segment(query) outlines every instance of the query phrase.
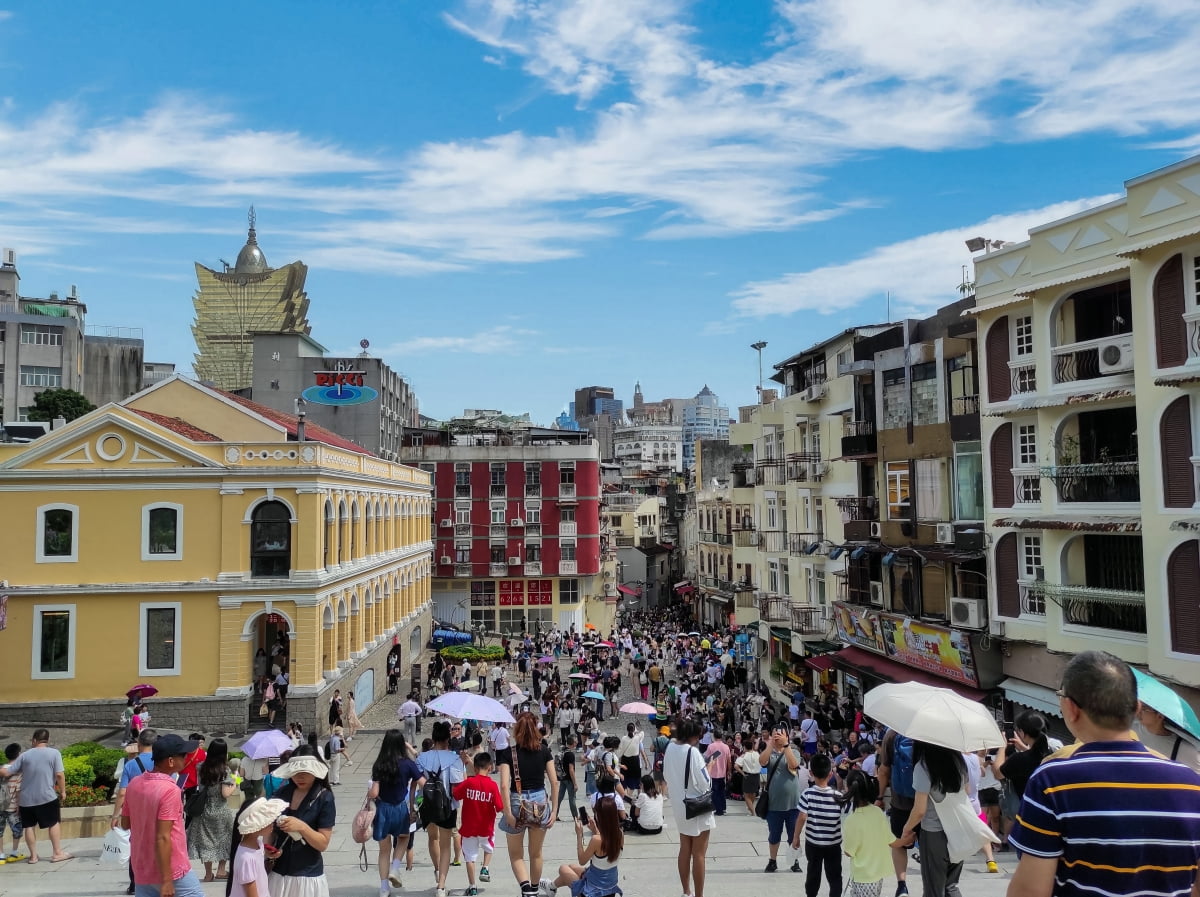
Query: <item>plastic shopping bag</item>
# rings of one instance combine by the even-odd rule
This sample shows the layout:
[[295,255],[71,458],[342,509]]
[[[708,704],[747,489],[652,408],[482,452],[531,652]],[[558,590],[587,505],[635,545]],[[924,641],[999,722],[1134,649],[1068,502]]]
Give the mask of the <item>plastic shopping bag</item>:
[[124,869],[128,866],[130,855],[130,833],[126,830],[118,828],[111,828],[103,839],[99,860],[101,867],[112,869]]

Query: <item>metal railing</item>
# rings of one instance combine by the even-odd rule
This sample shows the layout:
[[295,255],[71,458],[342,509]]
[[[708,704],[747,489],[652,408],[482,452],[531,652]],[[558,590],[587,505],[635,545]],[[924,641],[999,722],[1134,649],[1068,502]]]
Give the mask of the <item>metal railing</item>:
[[788,533],[781,531],[761,531],[758,533],[760,540],[758,547],[762,551],[769,553],[785,553],[788,549],[787,539]]
[[526,524],[524,532],[526,540],[536,541],[540,541],[542,536],[541,524]]
[[542,576],[542,565],[540,561],[532,562],[527,561],[524,565],[524,572],[526,576]]
[[845,422],[843,429],[843,436],[869,436],[875,433],[875,420],[851,420]]
[[735,548],[759,547],[761,541],[759,533],[755,530],[742,528],[734,531],[733,536],[733,544]]
[[577,523],[574,521],[560,521],[559,526],[559,537],[572,537],[577,535]]
[[524,489],[525,495],[527,498],[532,497],[540,497],[542,488],[540,483],[526,483]]
[[1055,383],[1062,383],[1093,379],[1109,376],[1111,372],[1100,369],[1100,351],[1104,346],[1112,344],[1120,336],[1131,337],[1132,333],[1126,333],[1052,347],[1053,374]]
[[490,562],[489,565],[489,575],[493,577],[506,577],[509,573],[509,566],[505,563]]
[[791,624],[791,608],[792,602],[788,598],[775,595],[759,595],[757,601],[760,619],[769,623],[773,622]]
[[1028,584],[1028,589],[1044,602],[1047,598],[1062,607],[1064,623],[1141,634],[1146,634],[1146,609],[1145,592],[1102,588],[1083,585],[1069,585],[1040,582]]
[[[817,556],[826,554],[826,546],[822,543],[823,533],[788,533],[788,553],[793,556]],[[817,547],[810,553],[809,548],[815,543]]]
[[492,498],[498,498],[502,499],[507,497],[507,490],[505,484],[491,484],[489,490],[489,496]]
[[471,498],[471,486],[468,484],[455,484],[455,498]]
[[980,403],[978,395],[952,397],[951,414],[955,416],[978,415],[980,412]]
[[1059,465],[1041,468],[1040,475],[1053,481],[1061,502],[1140,502],[1140,468],[1138,460],[1134,458],[1090,463]]
[[575,560],[560,560],[559,565],[559,571],[560,575],[576,575],[578,570],[577,561]]
[[828,630],[829,621],[828,610],[827,606],[819,605],[793,603],[790,609],[792,630],[803,635],[824,635]]
[[472,574],[472,563],[456,563],[454,567],[454,577],[470,577]]
[[873,521],[878,520],[878,498],[874,496],[847,496],[834,499],[841,512],[843,522],[860,521]]
[[1015,469],[1012,472],[1014,480],[1014,499],[1017,504],[1035,504],[1041,502],[1041,472]]
[[1037,369],[1036,362],[1029,360],[1009,361],[1012,392],[1016,394],[1037,392]]
[[1046,616],[1046,600],[1044,592],[1036,588],[1034,583],[1019,583],[1020,611],[1022,616]]
[[559,500],[574,500],[576,497],[576,483],[559,483]]

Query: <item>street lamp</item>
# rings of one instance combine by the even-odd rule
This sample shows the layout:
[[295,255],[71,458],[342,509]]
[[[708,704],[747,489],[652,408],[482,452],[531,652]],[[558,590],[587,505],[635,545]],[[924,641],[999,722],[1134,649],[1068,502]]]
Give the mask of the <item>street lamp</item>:
[[763,389],[762,382],[763,378],[762,371],[762,350],[769,344],[762,339],[751,344],[750,348],[756,350],[758,354],[758,385],[757,387],[760,404],[762,403],[762,397]]

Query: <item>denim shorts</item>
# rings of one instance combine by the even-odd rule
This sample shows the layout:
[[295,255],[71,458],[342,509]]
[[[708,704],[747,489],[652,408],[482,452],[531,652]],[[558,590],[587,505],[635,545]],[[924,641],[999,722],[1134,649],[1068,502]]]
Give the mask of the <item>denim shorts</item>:
[[10,829],[14,838],[20,837],[24,829],[18,811],[14,811],[10,813],[0,813],[0,838],[2,838],[6,828]]
[[795,831],[795,827],[799,814],[799,808],[794,808],[784,811],[769,811],[767,816],[768,830],[768,844],[779,844],[782,839],[783,832],[786,826],[787,839],[790,843]]
[[[549,802],[548,792],[544,790],[526,791],[519,794],[513,792],[510,796],[510,807],[513,811],[514,816],[520,797],[528,802],[541,803],[545,805],[545,810],[541,821],[543,827],[548,825],[554,813],[555,809]],[[498,827],[507,834],[515,835],[524,833],[524,828],[510,828],[502,815],[498,822]]]

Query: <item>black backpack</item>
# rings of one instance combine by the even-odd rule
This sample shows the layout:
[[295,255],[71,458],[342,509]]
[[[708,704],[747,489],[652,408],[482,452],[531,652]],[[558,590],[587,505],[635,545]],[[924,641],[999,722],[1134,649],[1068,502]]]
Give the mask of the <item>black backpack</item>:
[[427,776],[426,784],[422,788],[422,800],[419,810],[420,819],[425,825],[438,824],[444,821],[452,813],[452,803],[442,778],[443,771],[440,766],[436,773],[431,776]]

